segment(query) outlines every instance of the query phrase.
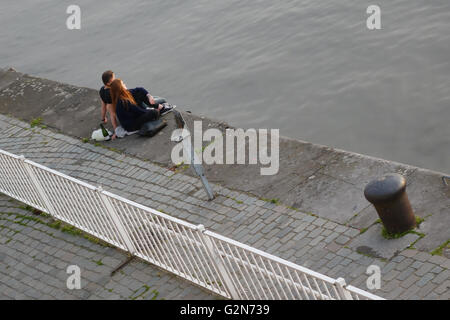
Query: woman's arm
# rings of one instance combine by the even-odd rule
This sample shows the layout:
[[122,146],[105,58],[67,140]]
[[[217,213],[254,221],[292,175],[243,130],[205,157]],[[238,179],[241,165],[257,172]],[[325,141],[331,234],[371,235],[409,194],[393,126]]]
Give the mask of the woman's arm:
[[110,116],[112,125],[114,130],[118,127],[117,120],[117,115],[115,111],[113,109],[111,104],[108,104],[108,112]]
[[111,104],[108,104],[107,107],[108,112],[110,116],[112,125],[113,127],[114,133],[111,138],[113,141],[116,137],[115,131],[118,126],[117,120],[117,116],[115,111],[113,109]]

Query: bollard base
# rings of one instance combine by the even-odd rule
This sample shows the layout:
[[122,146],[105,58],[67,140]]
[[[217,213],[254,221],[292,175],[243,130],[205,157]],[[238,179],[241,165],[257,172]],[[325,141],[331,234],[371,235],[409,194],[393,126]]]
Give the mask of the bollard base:
[[381,220],[383,225],[386,230],[388,234],[401,234],[414,229],[416,226],[416,218],[413,212],[408,198],[406,193],[404,193],[395,201],[381,204],[379,203],[374,205]]

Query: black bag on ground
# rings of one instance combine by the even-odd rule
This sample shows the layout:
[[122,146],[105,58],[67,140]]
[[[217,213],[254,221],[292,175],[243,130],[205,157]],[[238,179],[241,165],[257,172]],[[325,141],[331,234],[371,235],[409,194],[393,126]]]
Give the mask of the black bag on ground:
[[139,135],[147,137],[151,137],[158,133],[161,130],[167,125],[167,122],[160,119],[144,123],[140,129],[138,133]]

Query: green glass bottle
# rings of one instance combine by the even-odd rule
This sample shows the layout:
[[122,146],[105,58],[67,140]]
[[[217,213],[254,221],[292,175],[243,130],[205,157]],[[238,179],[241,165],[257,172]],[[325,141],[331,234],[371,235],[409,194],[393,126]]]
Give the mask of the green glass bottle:
[[109,137],[109,133],[106,129],[103,124],[100,124],[100,128],[101,126],[102,133],[105,138],[108,137]]

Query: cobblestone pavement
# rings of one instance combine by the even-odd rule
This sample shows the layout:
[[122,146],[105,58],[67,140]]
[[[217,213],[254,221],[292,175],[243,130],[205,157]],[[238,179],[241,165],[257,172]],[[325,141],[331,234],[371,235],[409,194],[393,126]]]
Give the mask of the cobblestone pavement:
[[[360,230],[333,222],[306,212],[301,212],[277,203],[260,199],[216,185],[212,186],[218,196],[212,201],[207,201],[199,180],[158,166],[149,162],[125,155],[42,128],[30,128],[29,124],[0,114],[0,148],[15,154],[23,154],[29,159],[94,185],[101,185],[104,189],[189,222],[204,225],[208,229],[334,278],[343,277],[350,284],[388,299],[450,299],[450,260],[442,255],[434,255],[414,249],[413,245],[416,238],[420,240],[420,233],[407,235],[412,242],[406,249],[399,246],[388,259],[374,256],[353,244],[371,232],[381,229],[377,222],[367,230]],[[366,288],[368,266],[376,264],[381,268],[381,288],[372,290]],[[113,257],[116,251],[109,249],[103,255]],[[396,239],[389,242],[395,248],[395,244],[406,240]],[[35,264],[28,254],[22,258]]]
[[[137,300],[168,299],[215,299],[213,295],[177,277],[139,260],[133,260],[118,271],[111,277],[109,273],[127,259],[126,254],[104,244],[96,243],[95,239],[88,239],[82,236],[71,233],[71,229],[64,229],[49,217],[35,215],[18,202],[0,194],[0,299],[133,299]],[[70,265],[76,265],[80,267],[81,282],[81,289],[68,289],[66,283],[69,276],[66,269]]]

